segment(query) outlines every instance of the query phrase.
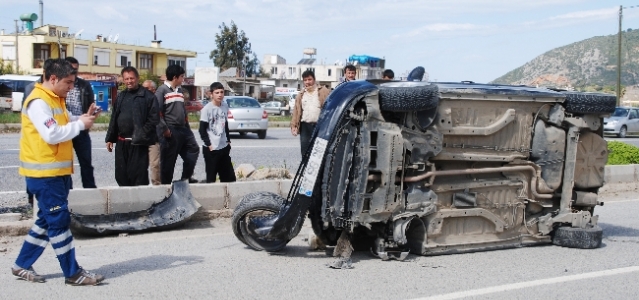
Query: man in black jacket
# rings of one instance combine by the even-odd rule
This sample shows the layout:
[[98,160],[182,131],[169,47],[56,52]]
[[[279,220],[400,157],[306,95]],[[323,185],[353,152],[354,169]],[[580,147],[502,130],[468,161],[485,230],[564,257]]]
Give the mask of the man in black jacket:
[[110,121],[105,140],[107,151],[112,152],[114,143],[116,145],[115,156],[115,179],[119,186],[126,186],[149,185],[148,171],[149,161],[148,153],[150,145],[154,145],[157,141],[156,127],[159,121],[159,114],[155,95],[139,85],[139,72],[133,67],[124,67],[121,73],[126,89],[118,94]]
[[[72,140],[74,149],[80,165],[80,172],[82,180],[82,186],[85,188],[96,188],[92,163],[92,144],[88,129],[82,131]],[[74,88],[68,92],[66,99],[67,110],[72,114],[76,116],[80,116],[86,113],[91,105],[95,102],[94,93],[90,83],[76,76]],[[66,57],[65,60],[71,63],[72,67],[77,71],[79,67],[79,62],[74,57]]]

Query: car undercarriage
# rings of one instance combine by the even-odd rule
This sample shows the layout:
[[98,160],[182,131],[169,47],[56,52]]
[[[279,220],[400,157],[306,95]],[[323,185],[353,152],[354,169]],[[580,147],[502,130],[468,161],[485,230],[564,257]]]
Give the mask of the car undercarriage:
[[335,247],[335,256],[349,258],[351,249],[369,250],[382,259],[404,259],[408,253],[431,255],[458,253],[553,243],[562,246],[581,248],[598,248],[603,235],[593,208],[602,204],[597,197],[598,189],[604,185],[604,172],[608,154],[606,141],[602,137],[602,118],[614,110],[616,97],[604,94],[570,92],[520,86],[484,85],[470,82],[454,83],[429,83],[417,81],[354,81],[342,85],[331,93],[322,112],[313,136],[312,147],[304,156],[287,198],[264,192],[246,195],[235,210],[233,217],[233,229],[237,238],[255,250],[279,251],[299,232],[307,215],[317,239],[323,244]]

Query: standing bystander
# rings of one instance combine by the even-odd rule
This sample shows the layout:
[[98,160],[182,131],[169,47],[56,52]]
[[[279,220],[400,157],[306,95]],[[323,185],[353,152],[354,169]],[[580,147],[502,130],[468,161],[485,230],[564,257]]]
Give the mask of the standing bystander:
[[316,84],[314,72],[310,70],[301,73],[305,87],[297,96],[295,100],[295,106],[290,125],[292,136],[300,135],[301,153],[303,158],[309,146],[312,134],[314,130],[325,101],[331,91],[324,86]]
[[383,71],[383,80],[393,80],[394,78],[394,73],[391,69],[387,69]]
[[215,82],[210,85],[211,101],[201,111],[199,134],[204,144],[202,148],[203,157],[205,161],[206,181],[208,183],[216,182],[216,178],[219,173],[220,182],[234,182],[236,179],[230,155],[231,145],[227,117],[229,109],[227,103],[223,101],[224,95],[224,86],[219,82]]
[[159,117],[155,95],[139,85],[139,75],[137,69],[129,66],[122,69],[121,73],[126,89],[118,94],[105,139],[107,151],[112,152],[114,143],[116,145],[115,154],[115,180],[121,186],[130,186],[149,185],[148,169],[149,165],[149,146],[154,145],[157,141],[156,127],[159,121]]
[[338,84],[335,88],[339,87],[342,84],[346,82],[355,80],[356,78],[356,67],[353,65],[349,64],[344,67],[344,74],[345,76],[343,81]]
[[104,280],[104,276],[91,273],[79,266],[76,260],[73,238],[70,229],[70,215],[67,198],[71,187],[71,175],[73,171],[73,139],[82,131],[91,128],[97,115],[95,103],[88,106],[87,113],[79,116],[72,115],[67,110],[64,98],[73,87],[77,71],[69,62],[62,59],[54,59],[45,64],[43,84],[38,83],[23,104],[21,119],[20,158],[19,174],[26,177],[27,189],[36,196],[38,208],[37,219],[28,234],[12,269],[12,274],[21,279],[32,282],[45,282],[44,277],[36,273],[32,266],[41,255],[50,241],[65,277],[65,283],[69,285],[96,285]]
[[172,65],[166,68],[166,75],[167,81],[157,89],[155,96],[156,96],[160,113],[160,121],[159,126],[162,133],[162,140],[160,144],[161,150],[161,180],[162,184],[168,184],[172,183],[174,170],[178,155],[183,159],[183,167],[181,180],[189,180],[189,182],[197,182],[190,178],[192,177],[199,153],[199,147],[192,131],[189,125],[187,113],[185,107],[183,91],[181,85],[184,81],[185,71],[180,65]]
[[[149,161],[151,184],[156,185],[161,185],[160,156],[160,148],[159,137],[157,142],[153,145],[149,146]],[[155,94],[157,87],[155,82],[151,80],[145,80],[143,83],[143,87],[150,91],[151,93]],[[159,106],[158,108],[158,114],[159,112]]]
[[[88,129],[79,132],[81,133],[74,138],[72,142],[80,167],[80,171],[83,188],[96,188],[94,176],[94,169],[92,165],[92,144]],[[66,95],[66,105],[70,113],[75,116],[79,116],[88,112],[88,108],[95,103],[94,93],[90,84],[83,79],[76,76],[73,89]],[[73,57],[66,57],[66,59],[77,72],[79,67],[79,62]]]

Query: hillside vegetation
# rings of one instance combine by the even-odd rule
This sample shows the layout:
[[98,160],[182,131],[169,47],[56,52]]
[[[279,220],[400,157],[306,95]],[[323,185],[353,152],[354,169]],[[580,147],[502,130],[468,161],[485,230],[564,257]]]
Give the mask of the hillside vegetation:
[[[520,67],[515,69],[496,79],[491,83],[505,84],[550,86],[561,87],[571,86],[581,90],[594,90],[610,92],[614,92],[617,78],[617,52],[618,36],[616,35],[598,36],[553,49],[537,57]],[[635,85],[639,83],[639,30],[629,29],[622,33],[622,67],[621,82],[623,86]]]

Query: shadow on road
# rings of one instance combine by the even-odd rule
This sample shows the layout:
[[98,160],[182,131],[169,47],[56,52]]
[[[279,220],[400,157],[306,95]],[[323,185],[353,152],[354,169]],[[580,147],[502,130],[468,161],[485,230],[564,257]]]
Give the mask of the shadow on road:
[[603,223],[600,222],[599,225],[603,230],[603,233],[604,237],[639,237],[639,229],[632,228]]
[[190,265],[202,263],[204,261],[204,257],[198,256],[184,256],[162,255],[151,255],[153,256],[144,257],[122,262],[105,265],[92,271],[99,274],[103,274],[107,278],[114,278],[136,272],[141,271],[153,271],[169,269],[186,265]]
[[[141,271],[153,271],[169,269],[186,265],[190,265],[202,263],[204,261],[204,257],[198,256],[183,256],[161,255],[153,255],[149,256],[111,264],[102,266],[100,268],[88,270],[93,273],[104,275],[108,281],[108,279],[122,276]],[[58,273],[45,276],[48,279],[59,278],[63,277],[63,273]]]

